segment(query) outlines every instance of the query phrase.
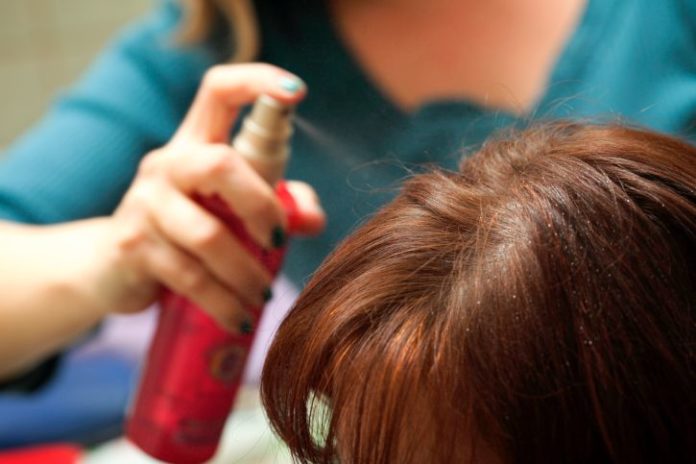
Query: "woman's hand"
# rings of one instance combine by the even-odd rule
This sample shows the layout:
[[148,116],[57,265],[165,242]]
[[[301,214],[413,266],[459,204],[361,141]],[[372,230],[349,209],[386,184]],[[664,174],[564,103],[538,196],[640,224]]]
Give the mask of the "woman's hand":
[[[286,103],[296,103],[305,96],[305,87],[299,79],[283,70],[266,64],[219,65],[207,73],[189,113],[169,144],[146,155],[130,188],[112,217],[102,246],[111,263],[102,290],[112,308],[120,313],[141,310],[154,301],[162,284],[192,300],[207,311],[222,325],[231,330],[238,330],[242,324],[251,320],[246,308],[262,305],[270,296],[271,277],[262,265],[239,243],[222,222],[190,199],[193,193],[220,196],[244,223],[248,231],[258,244],[268,249],[283,245],[286,223],[285,215],[271,187],[228,144],[230,130],[241,106],[252,102],[264,92]],[[303,221],[302,232],[315,233],[323,229],[324,217],[313,190],[305,184],[290,183],[289,188],[296,200]]]
[[[252,102],[260,93],[267,93],[284,102],[293,103],[302,99],[305,91],[301,81],[284,71],[267,64],[218,66],[207,74],[189,113],[169,144],[145,156],[131,187],[112,216],[44,226],[0,222],[0,350],[0,379],[16,375],[72,341],[110,311],[131,312],[143,309],[155,301],[163,284],[196,302],[230,330],[239,331],[248,318],[247,308],[262,303],[271,283],[269,274],[236,240],[219,220],[191,200],[192,193],[220,195],[241,218],[250,234],[260,245],[269,248],[277,245],[285,226],[285,217],[272,189],[227,144],[228,134],[240,106]],[[313,190],[305,184],[289,183],[289,188],[298,205],[301,232],[313,233],[323,229],[324,217]]]

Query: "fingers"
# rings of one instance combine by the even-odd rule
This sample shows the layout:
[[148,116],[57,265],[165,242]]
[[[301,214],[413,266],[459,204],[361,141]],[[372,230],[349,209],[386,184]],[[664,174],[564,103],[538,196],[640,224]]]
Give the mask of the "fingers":
[[259,307],[263,305],[272,283],[272,278],[262,265],[232,236],[226,226],[218,219],[176,190],[166,189],[158,202],[158,208],[154,209],[154,221],[163,234],[176,245],[191,254],[201,262],[212,276],[239,297],[246,306]]
[[[198,206],[185,197],[183,202],[169,195],[182,195],[161,182],[150,180],[140,180],[128,192],[112,218],[112,245],[108,248],[116,252],[115,265],[121,271],[117,273],[123,281],[123,300],[127,301],[138,294],[142,288],[162,284],[196,303],[218,321],[223,327],[235,332],[244,332],[243,327],[252,328],[253,320],[249,311],[260,300],[255,295],[251,296],[246,289],[267,284],[268,276],[257,271],[257,264],[248,262],[246,254],[235,257],[238,267],[227,269],[221,259],[211,257],[214,253],[224,257],[234,252],[235,243],[229,249],[226,240],[217,243],[207,235],[216,236],[218,228],[214,218],[204,211],[197,210]],[[204,224],[205,231],[186,232],[195,228],[198,222]],[[152,302],[148,298],[140,303],[134,302],[141,308]],[[225,251],[217,250],[220,246],[225,247]],[[259,277],[261,282],[253,283]]]
[[[133,185],[114,215],[127,225],[123,229],[127,237],[119,241],[128,245],[119,247],[124,253],[134,255],[135,259],[125,259],[121,261],[134,263],[135,274],[149,276],[191,299],[223,323],[230,324],[230,314],[244,309],[262,306],[269,297],[272,278],[256,257],[252,256],[221,220],[191,199],[192,194],[219,195],[244,224],[252,239],[267,249],[279,246],[278,232],[284,233],[285,215],[273,191],[233,149],[226,145],[200,145],[168,146],[147,155],[141,165]],[[251,327],[251,319],[245,317],[245,327]],[[138,263],[148,263],[144,270]],[[238,323],[239,315],[231,318]],[[133,241],[128,236],[137,237]],[[199,282],[208,279],[209,283]]]
[[226,145],[208,145],[195,147],[195,153],[184,152],[172,159],[169,168],[169,174],[174,184],[187,194],[197,193],[205,195],[218,194],[225,202],[244,223],[247,230],[258,244],[268,249],[278,246],[277,234],[285,232],[285,214],[272,189],[232,148]]
[[224,328],[232,332],[244,332],[246,327],[251,327],[253,319],[251,315],[234,293],[221,283],[198,261],[170,244],[167,240],[160,238],[149,248],[143,260],[150,273],[162,283],[175,292],[185,296],[199,306],[203,308]]
[[[166,146],[149,154],[144,158],[133,184],[114,215],[117,231],[115,248],[119,249],[119,263],[125,263],[126,274],[138,281],[128,288],[161,283],[192,300],[216,318],[223,326],[239,331],[241,327],[251,328],[253,319],[247,309],[261,306],[270,295],[271,276],[226,227],[222,221],[191,199],[191,195],[219,196],[242,222],[252,239],[267,250],[284,244],[287,217],[274,191],[228,143],[230,129],[241,106],[250,103],[263,93],[289,104],[297,103],[307,93],[304,84],[296,76],[273,66],[261,64],[216,66],[207,73],[190,110],[171,142]],[[317,233],[324,227],[325,216],[312,189],[304,183],[290,183],[289,189],[296,202],[300,219],[298,231],[302,233]]]
[[254,101],[261,94],[268,94],[285,103],[292,104],[299,102],[306,93],[306,88],[300,79],[286,71],[271,65],[259,63],[219,65],[212,68],[207,72],[187,116],[174,137],[173,143],[191,142],[206,143],[224,143],[228,140],[230,130],[238,114],[239,108]]

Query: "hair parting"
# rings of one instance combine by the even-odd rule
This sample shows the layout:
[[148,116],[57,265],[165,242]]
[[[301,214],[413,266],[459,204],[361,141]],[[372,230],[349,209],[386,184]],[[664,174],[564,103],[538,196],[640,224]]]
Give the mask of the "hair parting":
[[456,172],[435,171],[415,176],[404,184],[401,194],[343,242],[316,272],[278,332],[267,359],[262,382],[262,398],[272,425],[300,462],[368,464],[477,462],[482,463],[613,463],[686,462],[696,456],[696,370],[694,344],[696,288],[696,148],[675,138],[622,126],[555,123],[490,140]]

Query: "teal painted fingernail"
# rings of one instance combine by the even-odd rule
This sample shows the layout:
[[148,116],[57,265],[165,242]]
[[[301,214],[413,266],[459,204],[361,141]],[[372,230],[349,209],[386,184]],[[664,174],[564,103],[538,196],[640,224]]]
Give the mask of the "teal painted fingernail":
[[282,247],[285,243],[286,239],[286,235],[283,229],[279,225],[272,230],[271,242],[274,248],[278,248]]
[[282,89],[290,93],[296,93],[304,87],[304,83],[298,78],[294,77],[283,76],[280,80],[279,84]]
[[270,301],[273,295],[271,288],[265,288],[263,292],[263,301],[266,302]]
[[240,326],[240,332],[245,335],[251,334],[253,330],[253,326],[250,320],[244,320]]

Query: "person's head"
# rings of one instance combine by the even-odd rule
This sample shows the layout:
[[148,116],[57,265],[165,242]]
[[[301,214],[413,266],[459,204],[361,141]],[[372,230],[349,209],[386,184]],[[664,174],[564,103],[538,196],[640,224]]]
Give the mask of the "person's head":
[[398,197],[342,243],[315,274],[280,329],[267,357],[261,393],[271,424],[302,462],[360,464],[477,462],[514,463],[686,462],[696,454],[695,336],[696,282],[696,148],[672,138],[619,126],[596,126],[565,123],[534,128],[504,139],[490,141],[455,173],[438,171],[417,175],[405,183]]

